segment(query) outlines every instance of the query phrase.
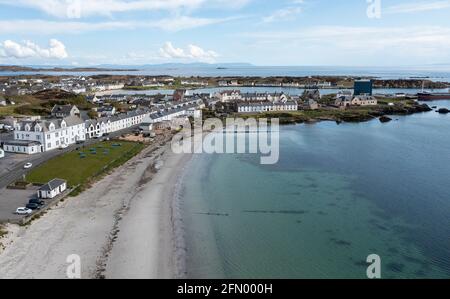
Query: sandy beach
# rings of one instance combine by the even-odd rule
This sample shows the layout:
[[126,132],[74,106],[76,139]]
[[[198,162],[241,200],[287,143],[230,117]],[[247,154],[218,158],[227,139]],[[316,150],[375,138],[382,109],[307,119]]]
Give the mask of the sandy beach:
[[95,184],[88,190],[76,197],[68,198],[27,227],[7,226],[12,232],[2,241],[7,246],[0,256],[0,278],[66,278],[68,264],[66,260],[69,255],[77,254],[81,259],[81,278],[170,278],[178,276],[179,261],[176,260],[172,214],[175,187],[190,156],[173,154],[167,145],[155,149],[149,148]]

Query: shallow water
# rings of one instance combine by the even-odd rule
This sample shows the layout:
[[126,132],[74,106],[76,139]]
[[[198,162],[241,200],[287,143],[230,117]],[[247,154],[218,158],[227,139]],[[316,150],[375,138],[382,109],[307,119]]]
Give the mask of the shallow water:
[[[188,253],[187,260],[188,277],[196,278],[366,278],[366,257],[371,254],[378,254],[382,260],[382,278],[450,278],[450,190],[448,186],[450,146],[450,116],[432,112],[397,118],[386,125],[376,120],[366,123],[337,125],[330,122],[282,127],[280,160],[277,165],[261,166],[257,155],[201,155],[194,158],[183,187],[183,206]],[[430,104],[450,108],[449,100]]]

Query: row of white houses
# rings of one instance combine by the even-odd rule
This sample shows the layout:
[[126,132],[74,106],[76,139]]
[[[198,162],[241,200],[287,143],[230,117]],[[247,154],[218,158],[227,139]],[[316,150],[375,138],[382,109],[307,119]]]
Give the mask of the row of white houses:
[[138,125],[144,122],[145,118],[151,113],[145,110],[136,110],[131,112],[115,115],[111,117],[106,117],[95,120],[90,120],[86,121],[85,125],[86,131],[86,138],[93,138],[103,136],[103,135],[115,132]]
[[264,101],[277,102],[288,102],[289,98],[286,94],[282,93],[241,93],[240,90],[226,90],[216,94],[215,97],[219,99],[222,102],[246,101],[251,102],[260,102]]
[[136,110],[128,113],[121,114],[107,118],[103,118],[96,120],[89,120],[85,122],[80,118],[76,116],[72,116],[60,119],[25,121],[18,122],[15,126],[14,135],[14,140],[4,142],[3,149],[7,152],[30,154],[35,154],[69,146],[81,141],[84,141],[88,139],[102,136],[106,134],[115,132],[138,125],[144,122],[144,119],[150,114],[148,110]]
[[152,124],[165,121],[170,121],[176,118],[191,116],[198,116],[199,110],[202,106],[200,102],[184,103],[170,109],[152,112],[147,109],[140,109],[108,117],[84,121],[77,116],[71,116],[60,119],[24,121],[19,122],[15,125],[14,136],[14,140],[4,142],[3,149],[8,152],[27,154],[35,154],[69,146],[88,139],[99,137],[145,123]]
[[291,101],[278,103],[274,103],[267,101],[262,102],[245,102],[237,103],[236,107],[237,113],[255,113],[279,111],[298,111],[298,105],[295,101]]

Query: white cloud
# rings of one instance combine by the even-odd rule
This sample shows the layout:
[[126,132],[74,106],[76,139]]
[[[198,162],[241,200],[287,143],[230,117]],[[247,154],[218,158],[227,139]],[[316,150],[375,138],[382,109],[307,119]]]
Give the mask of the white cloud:
[[287,20],[291,19],[302,12],[302,8],[300,7],[287,7],[289,8],[284,8],[276,11],[272,14],[269,16],[263,18],[263,22],[266,23],[270,23],[276,21],[280,21]]
[[282,21],[291,20],[293,19],[299,14],[303,11],[302,6],[305,3],[304,0],[291,0],[290,3],[291,5],[287,7],[275,11],[270,15],[265,17],[261,20],[265,23],[271,23],[277,21]]
[[410,60],[417,58],[423,60],[428,60],[447,59],[450,55],[447,50],[450,48],[450,27],[432,26],[402,27],[371,27],[320,26],[306,28],[298,30],[283,31],[250,32],[239,35],[252,39],[254,44],[278,44],[291,49],[296,49],[300,56],[302,51],[325,55],[336,55],[343,53],[350,56],[355,55],[362,57],[369,61],[372,56],[378,58],[383,57],[391,59],[395,57],[402,60]]
[[166,42],[160,50],[160,54],[163,58],[170,59],[174,59],[191,60],[195,61],[213,63],[219,55],[215,52],[210,50],[205,50],[198,46],[194,45],[188,45],[187,49],[177,48],[173,46],[171,42]]
[[394,14],[399,13],[411,13],[427,11],[439,10],[443,9],[450,8],[450,1],[422,1],[420,2],[411,2],[403,4],[395,5],[391,6],[386,9],[386,12]]
[[61,42],[55,39],[51,39],[49,42],[49,48],[42,48],[38,45],[30,41],[26,41],[19,43],[9,40],[7,40],[0,44],[0,55],[4,57],[21,59],[28,58],[34,58],[57,59],[64,59],[68,57],[65,45]]
[[95,16],[110,16],[116,13],[120,13],[134,11],[169,11],[192,10],[197,9],[206,5],[221,5],[222,7],[239,8],[251,1],[249,0],[235,0],[231,1],[219,0],[38,0],[0,0],[0,4],[5,4],[13,6],[27,7],[42,11],[49,15],[60,18],[77,18]]
[[[147,23],[147,27],[153,27],[164,30],[169,31],[177,31],[184,30],[216,24],[222,23],[237,19],[238,18],[225,18],[221,19],[201,18],[196,18],[185,16],[179,16],[181,17],[176,17],[168,19],[164,19],[151,23]],[[145,24],[142,25],[145,26]]]
[[135,21],[116,21],[92,23],[86,22],[64,21],[27,20],[10,20],[0,21],[0,34],[77,34],[79,33],[121,29],[126,30],[131,30],[140,28],[159,29],[172,32],[196,28],[199,27],[227,22],[237,18],[225,18],[221,19],[217,18],[197,18],[185,16],[181,16],[168,19],[163,19],[156,21],[143,22]]

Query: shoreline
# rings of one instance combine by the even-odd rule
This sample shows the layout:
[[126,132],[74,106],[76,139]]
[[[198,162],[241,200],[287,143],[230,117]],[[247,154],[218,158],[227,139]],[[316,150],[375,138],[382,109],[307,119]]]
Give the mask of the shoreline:
[[[170,141],[163,145],[157,144],[146,148],[138,155],[96,183],[89,189],[77,196],[66,200],[48,211],[45,215],[28,226],[8,226],[10,233],[3,239],[7,248],[0,253],[0,278],[66,278],[67,264],[66,260],[69,255],[76,254],[81,258],[81,278],[115,278],[120,276],[130,278],[134,277],[145,278],[174,278],[177,271],[173,251],[174,238],[172,210],[174,190],[173,184],[180,176],[191,157],[184,155],[175,155],[170,150]],[[138,246],[129,246],[129,236]],[[132,271],[132,275],[127,275],[127,271]],[[132,267],[136,262],[137,268]],[[131,235],[126,232],[131,231]]]
[[[180,226],[175,224],[179,221],[177,200],[179,185],[182,180],[191,155],[178,155],[173,153],[167,148],[162,155],[159,166],[160,170],[152,176],[145,178],[136,197],[132,199],[129,208],[123,215],[120,226],[120,231],[116,236],[113,246],[107,257],[105,264],[104,278],[120,278],[151,279],[156,278],[163,279],[183,277],[184,267],[184,244],[182,231],[176,231]],[[150,227],[155,228],[151,233]]]

